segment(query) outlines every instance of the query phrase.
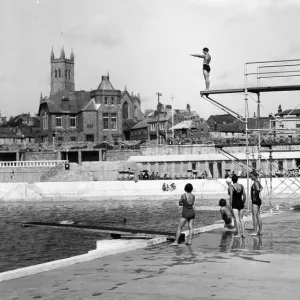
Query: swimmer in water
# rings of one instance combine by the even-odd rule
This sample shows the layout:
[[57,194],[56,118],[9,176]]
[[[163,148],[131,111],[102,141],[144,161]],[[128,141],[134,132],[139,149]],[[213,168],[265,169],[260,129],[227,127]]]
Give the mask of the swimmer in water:
[[230,229],[230,230],[235,228],[233,211],[232,210],[227,204],[226,200],[222,198],[219,202],[221,216],[225,223],[224,226],[224,228]]
[[193,189],[193,188],[192,184],[188,183],[186,185],[184,189],[186,193],[182,195],[180,200],[179,201],[179,206],[182,206],[183,208],[182,212],[182,216],[179,222],[178,227],[176,233],[175,242],[170,245],[173,246],[178,246],[180,236],[181,232],[183,226],[188,222],[189,231],[189,235],[187,245],[191,245],[191,243],[193,236],[193,231],[195,215],[194,204],[195,200],[195,196],[191,193]]
[[189,54],[194,57],[203,58],[203,73],[206,85],[206,90],[208,91],[210,87],[210,81],[209,77],[211,69],[209,63],[210,65],[211,57],[209,53],[209,49],[205,47],[204,49],[203,47],[203,55],[197,54]]

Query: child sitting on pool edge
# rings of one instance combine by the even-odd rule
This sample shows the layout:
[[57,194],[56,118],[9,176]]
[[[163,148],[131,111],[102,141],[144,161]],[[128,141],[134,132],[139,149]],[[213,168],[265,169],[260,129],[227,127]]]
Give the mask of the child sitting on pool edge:
[[182,195],[180,200],[179,201],[179,206],[183,206],[182,212],[182,216],[179,222],[178,227],[176,233],[175,242],[170,245],[173,246],[178,246],[180,236],[181,232],[183,226],[188,222],[189,231],[189,235],[188,240],[186,244],[191,246],[191,243],[193,235],[193,231],[195,215],[194,207],[195,197],[191,192],[193,191],[193,185],[189,183],[187,184],[186,184],[184,189],[186,193]]
[[234,229],[235,226],[234,221],[234,216],[232,210],[227,204],[226,200],[222,198],[221,198],[219,202],[221,216],[224,221],[225,222],[224,227],[228,229]]

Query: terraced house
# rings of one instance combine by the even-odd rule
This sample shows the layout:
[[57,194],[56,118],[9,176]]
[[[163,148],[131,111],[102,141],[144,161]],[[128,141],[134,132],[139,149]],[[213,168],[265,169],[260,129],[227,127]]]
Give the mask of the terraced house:
[[113,88],[108,74],[103,76],[99,85],[96,89],[89,92],[85,91],[75,91],[74,68],[75,58],[72,51],[70,59],[66,59],[63,47],[59,58],[55,58],[53,51],[51,53],[51,89],[49,98],[45,98],[41,97],[39,109],[39,115],[41,123],[40,128],[40,133],[41,141],[46,141],[50,142],[54,139],[59,142],[72,142],[119,141],[124,138],[123,127],[123,121],[135,118],[137,121],[141,115],[141,101],[139,96],[130,95],[126,89],[122,92]]

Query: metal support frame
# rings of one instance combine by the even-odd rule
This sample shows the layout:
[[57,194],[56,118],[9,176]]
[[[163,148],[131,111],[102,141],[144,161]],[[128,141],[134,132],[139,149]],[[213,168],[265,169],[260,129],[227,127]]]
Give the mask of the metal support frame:
[[[208,101],[227,113],[228,113],[245,123],[246,129],[246,149],[247,171],[247,188],[248,210],[249,208],[249,169],[249,136],[248,138],[249,131],[258,131],[258,142],[257,146],[258,150],[258,162],[259,174],[261,174],[261,161],[262,157],[261,148],[261,131],[265,131],[260,128],[260,110],[261,102],[260,95],[262,92],[293,91],[300,90],[300,85],[280,86],[274,86],[260,87],[260,79],[268,79],[278,77],[293,77],[300,76],[300,70],[261,71],[261,69],[272,68],[291,67],[300,66],[300,59],[293,59],[289,60],[282,60],[264,61],[248,62],[244,64],[244,89],[218,90],[200,91],[201,97]],[[215,94],[241,93],[244,92],[245,110],[245,120],[237,113],[213,99],[208,95]],[[257,116],[256,129],[254,130],[248,128],[248,120],[249,116],[248,105],[248,97],[249,93],[257,93]],[[272,156],[272,152],[270,152],[269,160],[269,172],[271,189],[270,190],[270,203],[272,199],[272,168],[274,161]],[[253,75],[257,75],[257,87],[248,87],[248,77]],[[248,72],[248,67],[251,65],[257,65],[257,72]],[[276,127],[268,131],[270,132],[277,131]],[[299,190],[300,188],[300,181],[295,178],[295,181],[299,182]],[[267,76],[260,76],[265,75]]]

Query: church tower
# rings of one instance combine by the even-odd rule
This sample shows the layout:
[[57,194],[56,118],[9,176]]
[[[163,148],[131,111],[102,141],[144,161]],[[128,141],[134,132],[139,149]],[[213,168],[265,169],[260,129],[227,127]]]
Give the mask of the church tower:
[[51,85],[50,96],[62,90],[74,92],[75,91],[74,72],[74,58],[73,49],[71,52],[70,59],[66,59],[64,49],[62,46],[60,57],[55,59],[54,53],[52,48],[50,60],[51,66]]

